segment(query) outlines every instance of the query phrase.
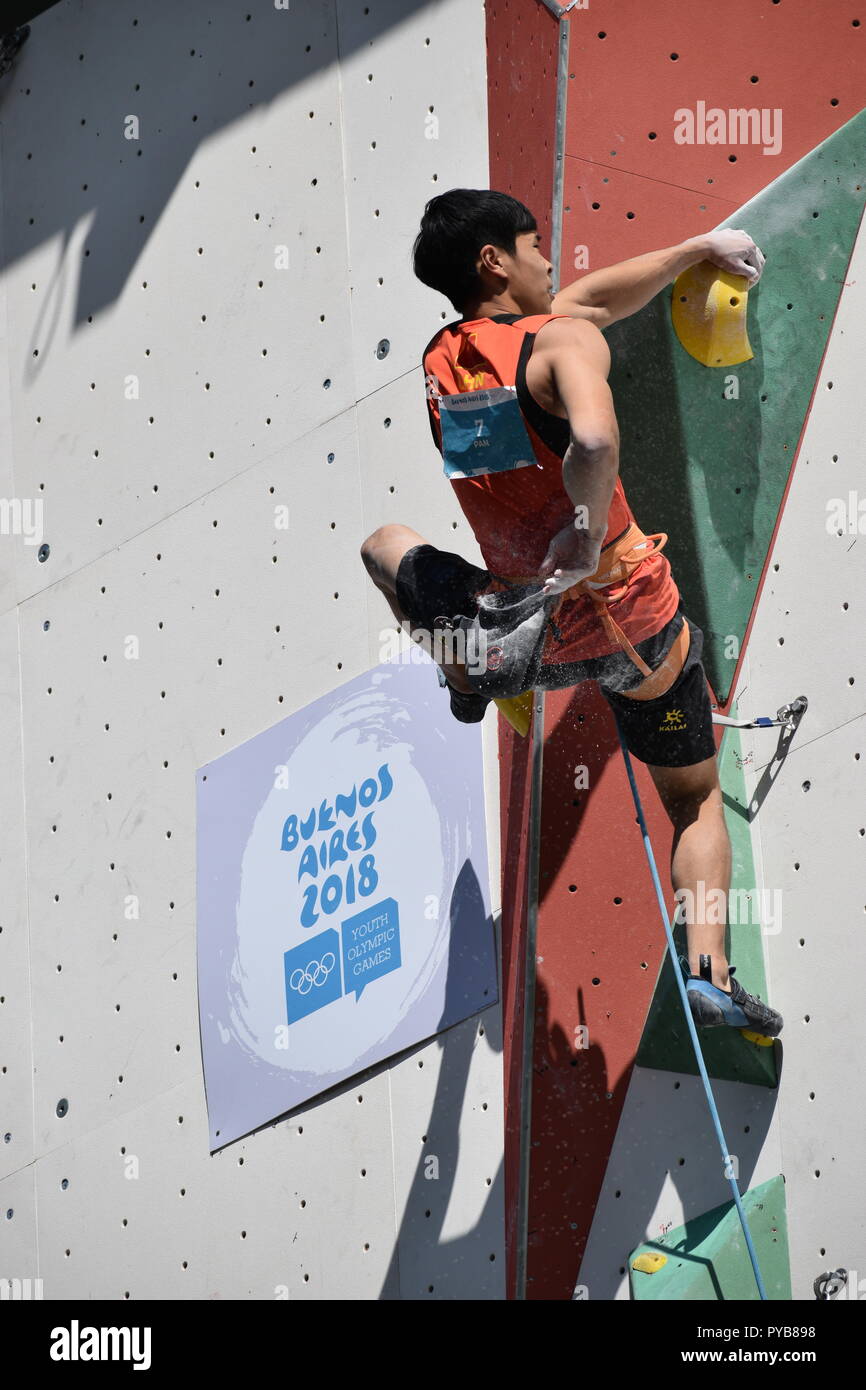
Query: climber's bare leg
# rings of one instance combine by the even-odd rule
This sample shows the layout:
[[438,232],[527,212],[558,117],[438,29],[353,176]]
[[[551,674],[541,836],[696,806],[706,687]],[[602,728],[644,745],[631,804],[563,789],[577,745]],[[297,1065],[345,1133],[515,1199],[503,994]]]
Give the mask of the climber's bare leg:
[[[729,992],[728,963],[725,951],[726,911],[697,911],[698,903],[727,903],[731,877],[732,855],[718,773],[716,755],[704,761],[687,767],[647,766],[674,829],[671,860],[671,879],[674,890],[687,889],[685,913],[690,971],[699,974],[699,955],[708,954],[712,961],[712,983]],[[704,893],[698,890],[703,881]]]

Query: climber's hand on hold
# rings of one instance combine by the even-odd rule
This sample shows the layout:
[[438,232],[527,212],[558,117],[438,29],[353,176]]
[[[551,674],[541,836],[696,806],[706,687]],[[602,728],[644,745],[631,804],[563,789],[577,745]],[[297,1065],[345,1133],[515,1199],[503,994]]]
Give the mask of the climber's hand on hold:
[[760,278],[765,262],[765,257],[746,230],[725,228],[712,231],[706,235],[706,259],[719,268],[731,274],[742,275],[748,279],[750,288],[754,286]]
[[539,577],[544,580],[544,592],[546,596],[563,592],[581,580],[593,574],[597,568],[600,551],[600,543],[592,540],[588,531],[571,523],[553,536],[539,571]]

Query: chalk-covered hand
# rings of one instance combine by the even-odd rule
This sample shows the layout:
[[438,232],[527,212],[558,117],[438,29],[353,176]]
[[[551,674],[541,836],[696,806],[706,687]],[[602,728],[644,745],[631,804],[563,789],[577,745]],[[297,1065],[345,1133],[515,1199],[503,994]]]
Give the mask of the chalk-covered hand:
[[544,595],[561,593],[594,573],[598,565],[599,545],[591,540],[586,528],[578,528],[572,523],[553,535],[539,570],[539,577],[544,580]]
[[765,259],[760,249],[745,230],[725,228],[710,232],[706,238],[707,249],[705,258],[719,268],[729,273],[745,276],[750,281],[750,287],[757,283],[763,270]]

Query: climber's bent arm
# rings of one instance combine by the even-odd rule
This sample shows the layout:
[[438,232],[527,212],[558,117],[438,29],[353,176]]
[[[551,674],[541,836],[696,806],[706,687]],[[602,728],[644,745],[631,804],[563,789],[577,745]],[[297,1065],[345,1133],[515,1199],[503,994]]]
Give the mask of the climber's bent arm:
[[552,574],[554,567],[561,567],[564,575],[591,575],[596,568],[619,467],[619,433],[608,377],[610,357],[608,346],[598,329],[587,320],[560,320],[549,323],[537,336],[533,357],[539,354],[543,368],[550,371],[549,381],[567,414],[572,439],[563,460],[563,485],[576,509],[576,521],[570,531],[553,538],[545,572]]

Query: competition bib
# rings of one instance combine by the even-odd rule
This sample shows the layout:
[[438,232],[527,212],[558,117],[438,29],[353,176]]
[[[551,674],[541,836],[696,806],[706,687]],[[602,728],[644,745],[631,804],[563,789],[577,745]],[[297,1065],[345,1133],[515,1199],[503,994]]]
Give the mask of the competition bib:
[[474,392],[443,396],[439,400],[444,470],[448,479],[477,477],[537,464],[517,399],[515,387],[495,387]]

